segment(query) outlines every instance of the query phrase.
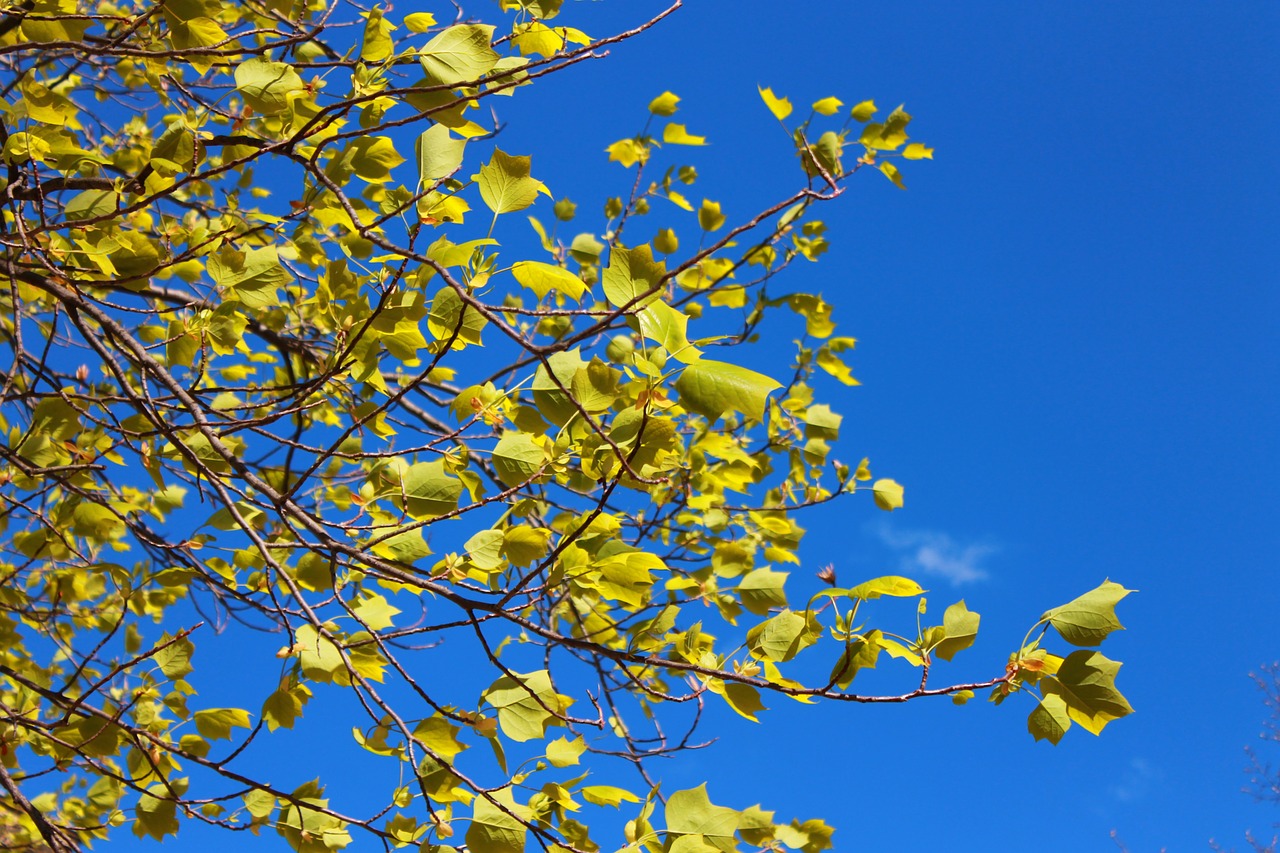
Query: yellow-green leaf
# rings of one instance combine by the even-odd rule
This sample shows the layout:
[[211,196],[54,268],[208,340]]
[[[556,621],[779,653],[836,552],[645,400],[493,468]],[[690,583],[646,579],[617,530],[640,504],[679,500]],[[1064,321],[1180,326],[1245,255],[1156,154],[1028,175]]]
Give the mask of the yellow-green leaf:
[[668,123],[664,128],[663,139],[665,143],[696,146],[706,145],[706,137],[693,135],[688,133],[685,124]]
[[775,96],[771,89],[758,86],[758,90],[762,99],[772,114],[780,121],[786,119],[791,113],[793,108],[787,97],[779,98]]
[[874,482],[872,487],[874,500],[877,506],[886,511],[892,511],[903,506],[904,488],[893,479],[883,478]]
[[836,114],[843,105],[839,99],[834,97],[827,97],[814,102],[812,106],[813,110],[824,116],[830,116]]
[[677,105],[680,100],[678,96],[669,91],[664,91],[662,94],[652,100],[648,107],[649,111],[654,114],[659,116],[668,117],[674,114],[677,110]]

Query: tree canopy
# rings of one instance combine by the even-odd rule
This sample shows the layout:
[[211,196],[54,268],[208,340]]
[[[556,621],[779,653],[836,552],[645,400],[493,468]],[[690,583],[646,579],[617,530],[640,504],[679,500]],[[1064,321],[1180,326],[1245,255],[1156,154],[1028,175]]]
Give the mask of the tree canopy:
[[[560,21],[560,0],[501,0],[496,9],[402,13],[320,0],[27,1],[0,9],[0,241],[0,458],[0,812],[7,844],[71,850],[121,832],[163,840],[191,822],[278,835],[296,851],[407,847],[492,853],[632,847],[660,853],[783,847],[815,853],[831,846],[832,828],[813,815],[780,818],[756,804],[713,805],[705,788],[663,791],[651,761],[696,746],[704,708],[718,705],[756,721],[770,702],[898,703],[930,697],[1027,697],[1029,733],[1056,744],[1074,724],[1094,734],[1132,709],[1113,684],[1119,666],[1094,648],[1121,626],[1113,608],[1129,591],[1112,581],[1040,616],[982,682],[938,681],[934,669],[974,643],[980,619],[963,600],[930,610],[916,580],[888,575],[840,585],[834,568],[800,570],[804,509],[841,499],[869,512],[903,507],[903,486],[835,456],[855,339],[840,334],[825,296],[787,289],[787,268],[817,262],[829,245],[820,210],[876,171],[894,183],[934,150],[910,138],[908,112],[823,94],[808,107],[761,87],[761,127],[796,155],[794,192],[746,215],[703,195],[695,165],[710,134],[668,91],[636,104],[638,132],[606,146],[618,178],[580,211],[536,177],[553,151],[504,151],[503,101],[632,37],[658,38],[675,7],[620,34],[588,34]],[[309,720],[337,715],[371,757],[361,772],[380,801],[373,809],[329,799],[302,746]],[[898,693],[859,692],[857,675],[887,660],[903,680]],[[916,599],[914,624],[885,619],[884,598]],[[478,689],[435,675],[463,662],[486,685]],[[625,838],[594,828],[616,811]],[[268,763],[286,740],[288,771]]]

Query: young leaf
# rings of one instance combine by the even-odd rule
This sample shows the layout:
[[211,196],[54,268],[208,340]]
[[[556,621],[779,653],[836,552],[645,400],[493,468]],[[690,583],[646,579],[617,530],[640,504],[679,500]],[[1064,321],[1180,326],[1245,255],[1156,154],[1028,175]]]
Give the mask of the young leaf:
[[779,98],[775,96],[771,89],[758,86],[758,90],[762,99],[772,114],[780,121],[785,119],[789,116],[793,109],[791,104],[787,98]]
[[1097,736],[1109,722],[1132,713],[1133,709],[1123,695],[1116,689],[1114,681],[1121,664],[1095,651],[1079,650],[1066,657],[1054,678],[1042,678],[1039,683],[1043,695],[1057,695],[1065,704],[1069,718]]
[[1045,612],[1039,622],[1049,622],[1065,640],[1077,646],[1096,646],[1102,643],[1112,631],[1124,629],[1115,613],[1115,605],[1132,591],[1108,580],[1098,587],[1068,603]]
[[729,410],[741,413],[757,421],[763,420],[766,401],[770,393],[782,387],[780,383],[767,376],[736,365],[705,359],[701,359],[685,369],[676,383],[682,406],[703,415],[714,422]]
[[879,508],[888,511],[892,511],[903,506],[904,488],[895,481],[885,477],[874,482],[872,487],[874,501]]
[[665,91],[651,101],[648,108],[651,113],[664,117],[668,117],[674,114],[677,110],[677,105],[680,100],[680,98],[669,91]]
[[419,59],[429,81],[434,84],[453,86],[479,80],[496,65],[500,57],[491,46],[494,25],[460,24],[448,28],[430,40],[420,51]]
[[255,112],[266,115],[272,115],[284,112],[289,106],[289,96],[301,92],[304,87],[302,79],[288,63],[270,61],[259,57],[253,57],[238,65],[235,72],[236,87],[247,103]]
[[955,654],[970,647],[976,639],[980,620],[979,614],[969,611],[963,599],[947,608],[944,614],[944,627],[945,638],[931,650],[935,656],[948,661],[952,660]]
[[527,156],[511,156],[495,148],[489,163],[481,166],[479,174],[472,177],[477,181],[482,199],[495,215],[524,209],[532,205],[540,192],[550,197],[551,193],[542,182],[530,177],[531,158]]

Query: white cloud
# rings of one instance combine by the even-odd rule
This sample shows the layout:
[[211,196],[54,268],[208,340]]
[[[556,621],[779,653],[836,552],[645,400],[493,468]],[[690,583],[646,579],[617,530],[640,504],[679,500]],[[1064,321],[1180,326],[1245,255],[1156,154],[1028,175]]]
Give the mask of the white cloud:
[[908,576],[930,575],[946,579],[955,586],[987,579],[989,573],[981,564],[986,557],[999,551],[999,547],[989,542],[958,542],[946,533],[935,531],[896,529],[882,522],[873,528],[874,533],[888,547],[900,555],[901,572]]
[[1122,803],[1129,803],[1144,797],[1154,782],[1159,782],[1161,775],[1158,770],[1152,767],[1145,758],[1138,757],[1132,759],[1118,783],[1111,786],[1109,791],[1113,798]]

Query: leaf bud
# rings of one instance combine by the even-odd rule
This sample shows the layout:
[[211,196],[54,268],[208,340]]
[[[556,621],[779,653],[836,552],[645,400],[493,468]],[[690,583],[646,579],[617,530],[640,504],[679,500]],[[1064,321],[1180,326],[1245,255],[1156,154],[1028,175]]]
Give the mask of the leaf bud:
[[630,363],[635,347],[633,339],[626,335],[616,335],[609,343],[606,348],[606,357],[611,361],[619,364]]

